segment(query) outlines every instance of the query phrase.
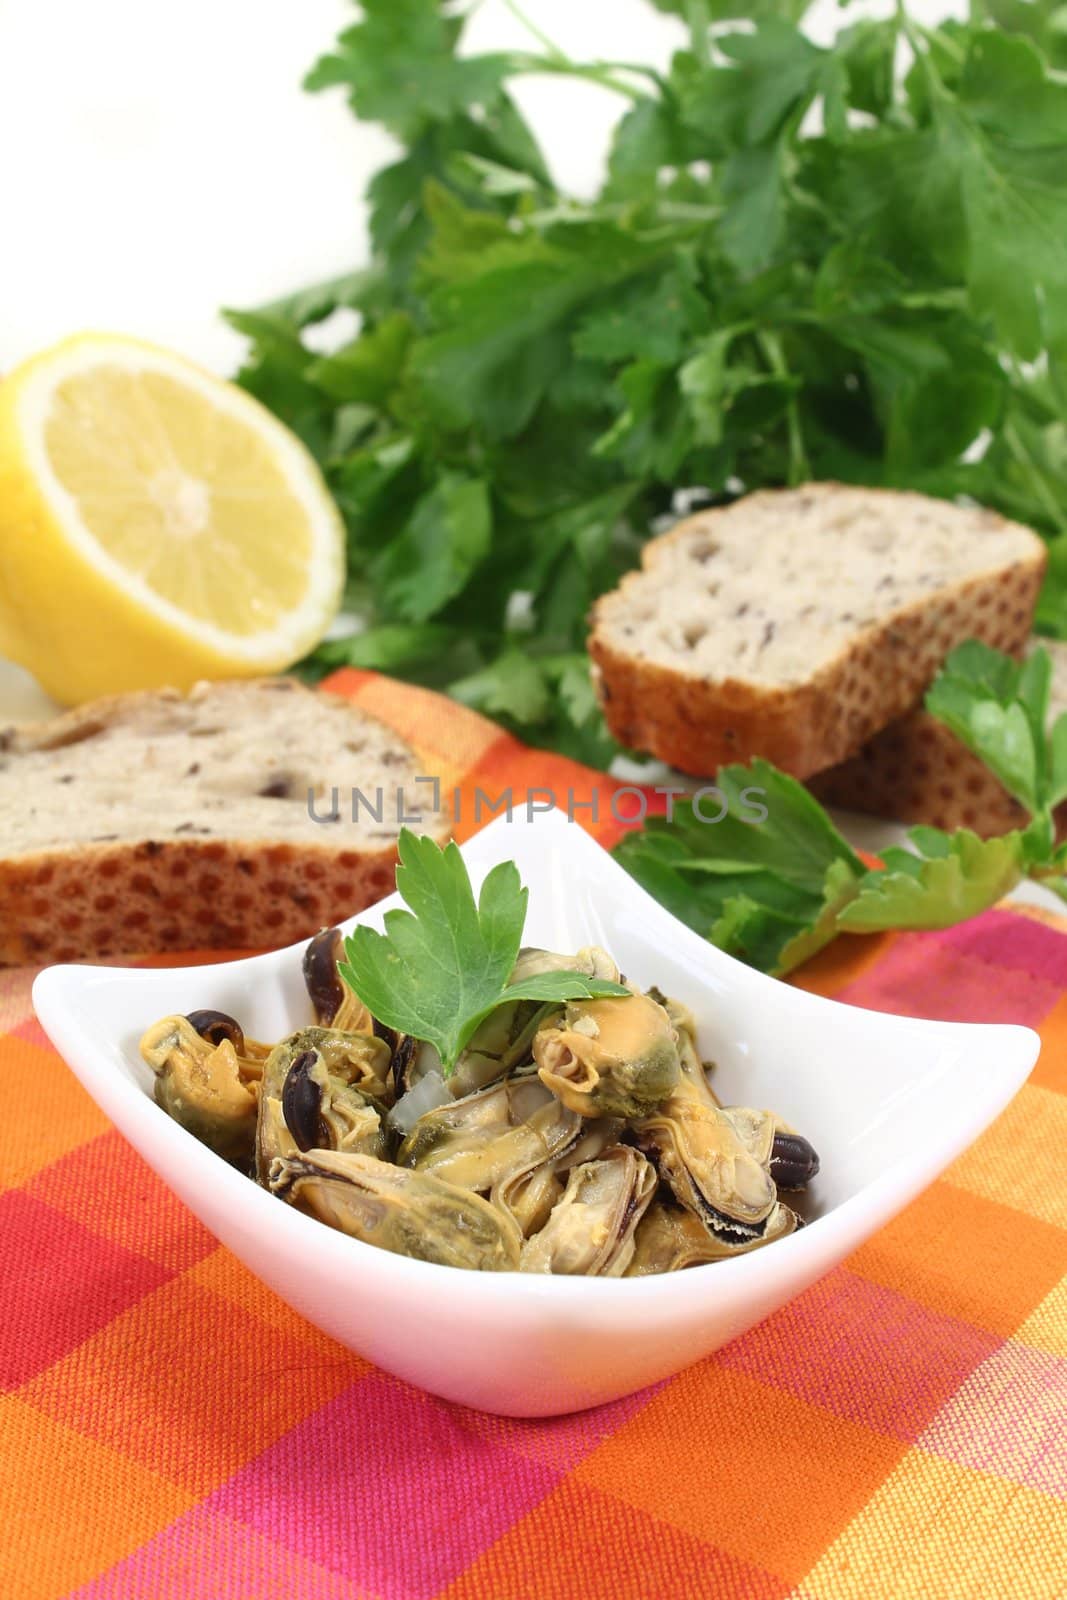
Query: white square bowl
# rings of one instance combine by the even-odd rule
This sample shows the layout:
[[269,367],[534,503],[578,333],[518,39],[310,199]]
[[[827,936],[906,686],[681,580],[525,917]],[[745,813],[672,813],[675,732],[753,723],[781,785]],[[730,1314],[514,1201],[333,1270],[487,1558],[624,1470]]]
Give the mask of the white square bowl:
[[[485,1410],[517,1416],[547,1415],[595,1406],[667,1377],[745,1331],[837,1264],[929,1184],[989,1123],[1021,1086],[1038,1055],[1039,1037],[1025,1027],[944,1023],[873,1013],[816,997],[759,974],[710,946],[656,903],[586,834],[557,811],[527,821],[499,818],[463,848],[475,885],[496,862],[514,858],[531,897],[523,942],[568,952],[592,942],[607,948],[630,978],[681,998],[697,1014],[702,1055],[719,1063],[714,1086],[724,1102],[772,1108],[811,1139],[822,1159],[809,1227],[751,1254],[657,1278],[615,1280],[468,1272],[389,1254],[340,1234],[278,1201],[196,1141],[155,1105],[136,1041],[150,1022],[166,1014],[213,1007],[234,1014],[253,1037],[275,1039],[309,1020],[298,946],[229,964],[149,971],[61,965],[40,974],[33,999],[44,1030],[82,1083],[132,1145],[214,1234],[302,1315],[379,1366],[438,1395]],[[396,895],[352,920],[378,927]]]

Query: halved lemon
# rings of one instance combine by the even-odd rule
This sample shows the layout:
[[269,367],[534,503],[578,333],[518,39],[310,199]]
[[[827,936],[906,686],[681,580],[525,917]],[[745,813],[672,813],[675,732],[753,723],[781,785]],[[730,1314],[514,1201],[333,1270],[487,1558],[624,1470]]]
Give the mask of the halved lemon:
[[29,669],[56,699],[73,704],[103,693],[171,684],[186,688],[199,678],[253,675],[283,669],[321,639],[341,600],[345,542],[340,517],[313,458],[298,439],[251,396],[176,355],[128,337],[90,334],[72,338],[21,365],[0,381],[0,650]]

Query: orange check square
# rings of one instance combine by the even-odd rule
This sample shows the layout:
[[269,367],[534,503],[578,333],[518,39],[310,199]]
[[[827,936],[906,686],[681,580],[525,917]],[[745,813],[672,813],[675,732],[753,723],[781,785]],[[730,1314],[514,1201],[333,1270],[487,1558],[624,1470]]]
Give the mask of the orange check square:
[[6,1600],[57,1600],[147,1541],[194,1503],[194,1497],[144,1466],[124,1458],[111,1447],[43,1415],[13,1395],[0,1398],[0,1524],[5,1532],[0,1544],[0,1592]]
[[110,1125],[56,1053],[21,1037],[10,1035],[3,1037],[3,1068],[0,1072],[0,1126],[17,1132],[0,1146],[0,1188],[17,1186],[37,1171],[98,1135]]
[[[907,1446],[707,1360],[683,1373],[573,1470],[576,1477],[749,1563],[795,1583],[892,1471]],[[685,1463],[679,1463],[679,1439],[685,1439]]]
[[1006,1336],[1012,1333],[1067,1271],[1067,1231],[946,1182],[938,1182],[848,1259],[848,1269],[958,1319]]
[[1029,1081],[1033,1085],[1067,1093],[1067,994],[1063,994],[1041,1024],[1039,1030],[1042,1041],[1042,1050]]
[[[781,1600],[788,1586],[781,1580],[588,1484],[565,1479],[543,1502],[511,1528],[438,1595],[435,1600],[557,1600],[576,1600],[577,1595],[604,1595],[613,1600],[683,1600],[699,1596],[743,1596],[745,1600]],[[583,1574],[589,1575],[588,1587],[584,1587]]]
[[1067,1149],[1067,1095],[1028,1083],[993,1124],[951,1167],[945,1177],[954,1185],[1062,1228],[1067,1228],[1067,1186],[1064,1181],[1064,1160]]

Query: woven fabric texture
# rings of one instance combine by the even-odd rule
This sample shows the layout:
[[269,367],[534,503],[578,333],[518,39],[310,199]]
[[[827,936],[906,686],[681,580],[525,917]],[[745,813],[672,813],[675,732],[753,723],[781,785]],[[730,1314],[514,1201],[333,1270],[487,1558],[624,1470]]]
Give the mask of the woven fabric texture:
[[[753,1600],[1053,1600],[1067,1592],[1067,922],[1000,909],[947,932],[838,943],[796,980],[846,1003],[940,1018],[1022,1022],[1040,1030],[1044,1050],[1032,1077],[1002,1117],[930,1190],[837,1270],[750,1333],[667,1383],[594,1412],[540,1422],[492,1418],[434,1399],[383,1374],[303,1322],[216,1243],[109,1126],[47,1043],[30,1010],[31,971],[0,972],[0,1380],[0,1596],[7,1600],[559,1600],[603,1594],[617,1600],[742,1597]],[[610,841],[609,783],[559,758],[532,752],[481,718],[439,697],[368,674],[344,672],[331,685],[393,724],[460,798],[460,837],[473,831],[473,793],[550,786],[601,802],[603,815],[576,814]]]

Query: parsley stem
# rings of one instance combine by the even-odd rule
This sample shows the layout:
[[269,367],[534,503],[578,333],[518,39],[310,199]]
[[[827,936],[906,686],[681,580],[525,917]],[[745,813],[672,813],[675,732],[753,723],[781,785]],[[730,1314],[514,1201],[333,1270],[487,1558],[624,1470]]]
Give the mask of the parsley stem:
[[896,0],[896,14],[901,31],[909,46],[926,85],[932,107],[950,98],[949,93],[932,59],[929,44],[931,32],[918,26],[909,15],[904,0]]
[[[635,102],[647,100],[649,96],[644,92],[618,78],[610,66],[602,63],[578,63],[563,55],[539,56],[512,52],[508,57],[511,71],[517,73],[545,73],[565,75],[596,83]],[[620,71],[638,71],[627,64],[620,64]]]
[[598,84],[635,101],[648,97],[615,76],[616,71],[630,72],[649,77],[658,88],[663,88],[661,76],[656,70],[644,64],[603,61],[584,63],[576,62],[531,19],[517,0],[503,0],[504,6],[541,46],[546,53],[544,59],[517,53],[512,54],[513,69],[520,72],[553,72],[578,77]]
[[[807,481],[811,478],[811,469],[805,447],[795,393],[789,397],[786,414],[789,451],[788,483],[791,487]],[[790,376],[789,369],[785,359],[779,335],[768,330],[757,333],[757,342],[774,375],[788,381]]]
[[1011,454],[1023,472],[1032,490],[1061,536],[1067,534],[1067,519],[1028,450],[1013,421],[1007,419],[1003,425],[1003,438]]
[[539,42],[542,47],[556,63],[570,67],[573,63],[563,50],[529,17],[516,0],[503,0],[504,6],[528,33]]
[[931,45],[935,44],[955,61],[961,67],[966,61],[966,53],[951,36],[939,29],[930,27],[916,22],[914,26],[918,34]]
[[685,13],[690,32],[692,53],[700,66],[705,69],[711,66],[711,55],[709,39],[710,18],[707,0],[686,0]]

